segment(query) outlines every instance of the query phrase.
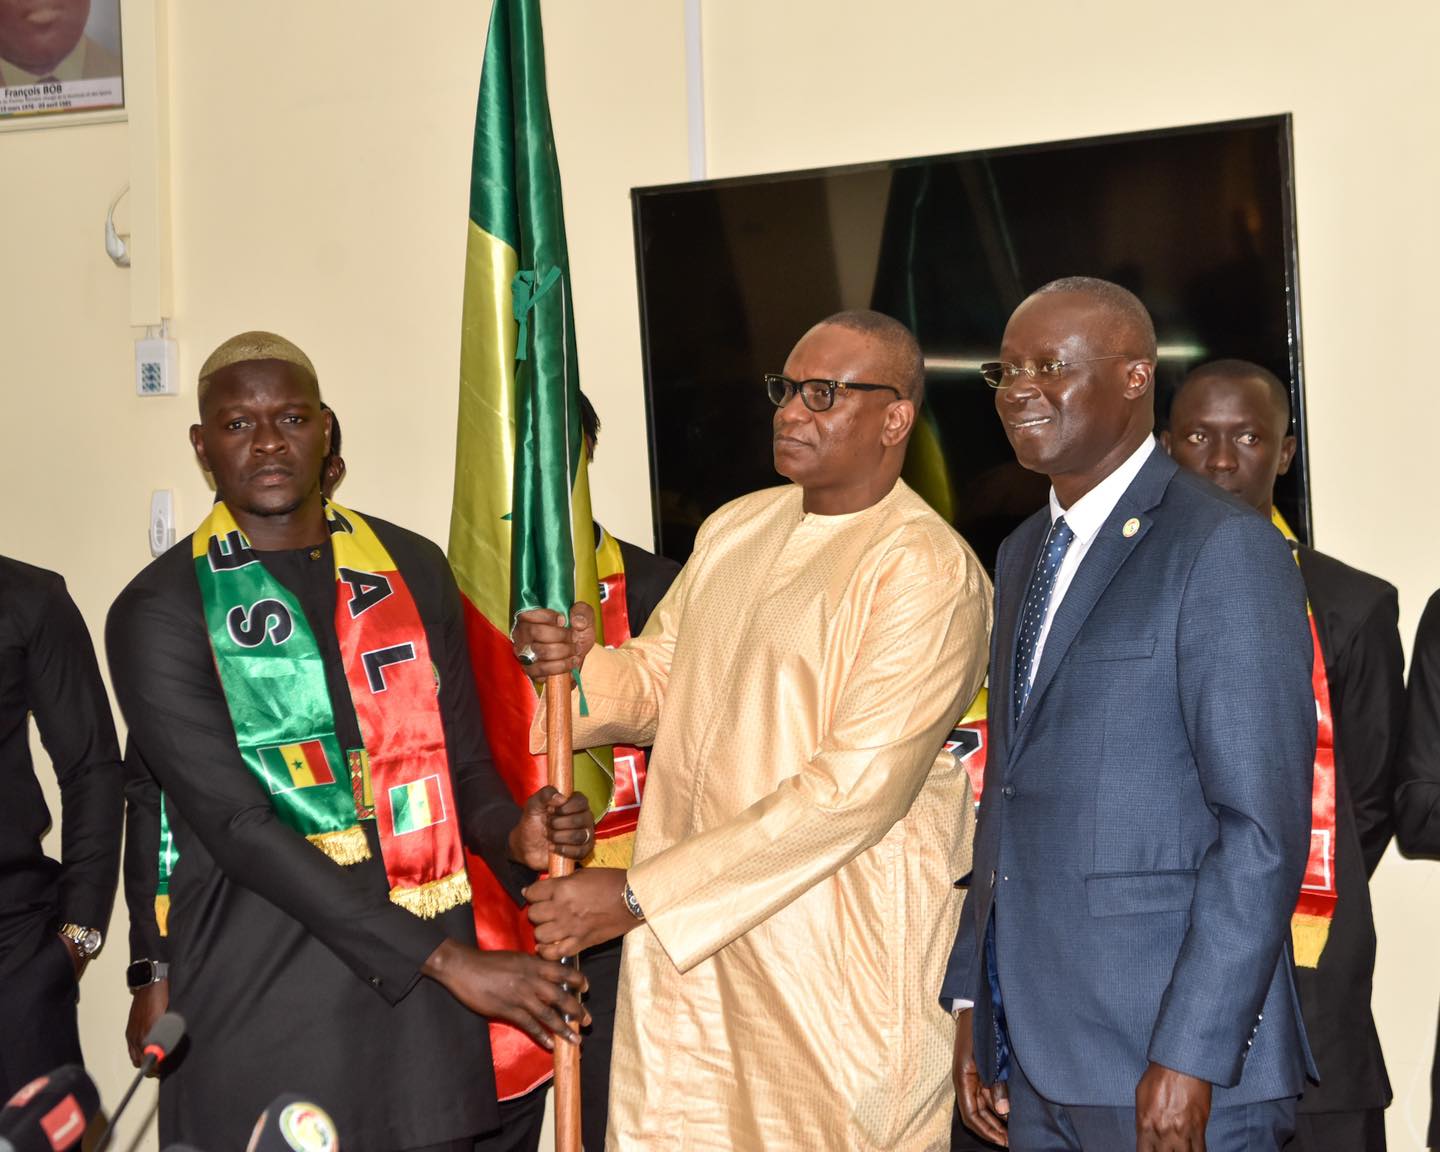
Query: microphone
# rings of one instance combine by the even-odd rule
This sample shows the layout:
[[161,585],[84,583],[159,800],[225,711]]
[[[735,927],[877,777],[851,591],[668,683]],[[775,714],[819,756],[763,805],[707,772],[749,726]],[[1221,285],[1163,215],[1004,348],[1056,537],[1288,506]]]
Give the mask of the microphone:
[[185,1020],[180,1014],[173,1012],[166,1012],[155,1023],[145,1037],[142,1050],[143,1056],[140,1071],[141,1076],[150,1074],[166,1059],[185,1036],[186,1028]]
[[283,1093],[270,1103],[257,1120],[245,1152],[339,1152],[339,1137],[332,1119],[321,1107],[295,1093]]
[[186,1026],[183,1016],[174,1012],[166,1012],[152,1026],[144,1039],[142,1049],[143,1055],[140,1067],[95,1148],[93,1152],[104,1152],[115,1132],[118,1120],[125,1110],[143,1078],[152,1074],[173,1051],[185,1035]]
[[0,1111],[0,1152],[62,1152],[79,1147],[90,1121],[99,1110],[99,1095],[94,1083],[81,1066],[70,1064],[38,1078],[21,1088]]

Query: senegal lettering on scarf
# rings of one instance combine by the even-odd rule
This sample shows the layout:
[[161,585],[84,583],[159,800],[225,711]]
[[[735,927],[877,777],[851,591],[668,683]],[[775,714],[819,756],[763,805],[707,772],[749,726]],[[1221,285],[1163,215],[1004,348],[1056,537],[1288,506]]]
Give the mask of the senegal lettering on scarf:
[[260,562],[224,504],[218,502],[194,536],[193,555],[215,661],[245,764],[269,794],[277,816],[338,863],[351,864],[370,856],[360,820],[375,818],[392,901],[427,918],[470,899],[437,693],[437,682],[421,617],[403,578],[377,536],[361,517],[332,503],[325,505],[337,577],[336,625],[342,661],[365,748],[344,754],[339,744],[320,646],[296,598]]
[[[1312,680],[1317,712],[1317,742],[1312,789],[1312,823],[1310,848],[1305,874],[1295,912],[1292,917],[1292,940],[1295,962],[1299,967],[1316,968],[1327,942],[1338,894],[1336,883],[1336,771],[1333,714],[1324,657],[1313,609],[1307,600],[1307,610],[1314,649]],[[1278,510],[1272,510],[1272,521],[1294,548],[1297,538]]]

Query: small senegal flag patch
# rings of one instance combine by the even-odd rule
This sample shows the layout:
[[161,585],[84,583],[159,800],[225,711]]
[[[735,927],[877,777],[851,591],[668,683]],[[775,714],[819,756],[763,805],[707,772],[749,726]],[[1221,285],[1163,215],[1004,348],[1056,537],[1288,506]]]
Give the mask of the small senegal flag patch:
[[394,834],[398,836],[445,822],[446,814],[440,789],[438,776],[431,775],[412,782],[391,787],[388,791]]
[[299,743],[258,749],[258,754],[266,773],[267,782],[273,795],[319,785],[331,784],[336,781],[321,740],[312,740]]

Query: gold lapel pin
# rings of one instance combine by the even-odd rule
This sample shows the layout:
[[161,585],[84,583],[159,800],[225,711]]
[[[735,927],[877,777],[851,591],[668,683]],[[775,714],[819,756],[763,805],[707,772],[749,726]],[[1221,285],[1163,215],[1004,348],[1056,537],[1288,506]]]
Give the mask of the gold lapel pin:
[[1132,517],[1125,522],[1122,528],[1122,533],[1125,538],[1131,538],[1135,536],[1139,530],[1140,526],[1140,522],[1138,518]]

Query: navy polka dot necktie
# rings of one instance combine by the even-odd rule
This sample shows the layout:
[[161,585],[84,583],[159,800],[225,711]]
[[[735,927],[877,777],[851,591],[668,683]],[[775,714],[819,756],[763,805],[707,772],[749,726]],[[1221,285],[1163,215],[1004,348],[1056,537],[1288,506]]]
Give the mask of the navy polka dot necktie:
[[1062,515],[1053,522],[1030,582],[1023,608],[1017,646],[1013,692],[1014,714],[1017,721],[1022,714],[1030,693],[1033,666],[1039,640],[1058,571],[1075,536]]

